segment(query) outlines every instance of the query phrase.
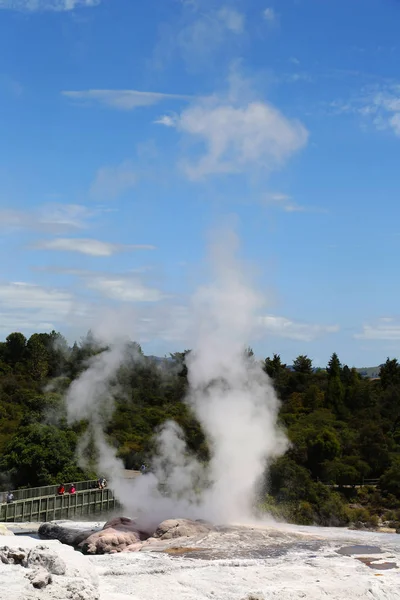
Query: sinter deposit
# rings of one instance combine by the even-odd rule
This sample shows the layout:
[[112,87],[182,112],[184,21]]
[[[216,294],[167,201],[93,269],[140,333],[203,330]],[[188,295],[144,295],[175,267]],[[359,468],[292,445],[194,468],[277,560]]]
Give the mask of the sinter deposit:
[[[287,600],[310,599],[351,600],[368,598],[372,600],[400,600],[399,576],[400,552],[396,535],[283,525],[268,525],[213,527],[207,523],[174,518],[161,523],[148,539],[140,539],[144,534],[134,530],[134,522],[129,519],[118,518],[106,524],[74,523],[51,523],[41,529],[70,541],[80,532],[85,534],[87,546],[102,554],[87,556],[56,540],[36,540],[27,536],[3,535],[0,544],[0,600],[30,600],[37,597],[43,600],[142,600],[203,600],[208,597],[217,600]],[[136,546],[133,553],[125,541],[118,547],[118,540],[125,540],[123,534],[134,535]],[[102,533],[110,537],[108,543],[99,542]]]

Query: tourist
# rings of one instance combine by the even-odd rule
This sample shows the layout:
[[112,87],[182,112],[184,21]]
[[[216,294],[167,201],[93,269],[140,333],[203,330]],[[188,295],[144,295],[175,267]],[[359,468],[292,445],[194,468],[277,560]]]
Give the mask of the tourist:
[[75,484],[71,484],[70,488],[69,489],[69,494],[76,494],[76,489]]
[[14,499],[14,496],[12,492],[8,492],[6,498],[6,500],[7,504],[12,503]]
[[105,489],[103,488],[107,487],[107,482],[105,478],[104,477],[100,477],[98,481],[98,489]]
[[60,496],[64,495],[65,493],[65,488],[64,484],[60,484],[59,488],[58,486],[57,494]]

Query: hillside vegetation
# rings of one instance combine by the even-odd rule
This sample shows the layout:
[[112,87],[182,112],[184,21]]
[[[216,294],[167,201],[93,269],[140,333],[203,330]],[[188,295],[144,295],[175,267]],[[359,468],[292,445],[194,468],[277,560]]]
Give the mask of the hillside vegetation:
[[[314,370],[311,359],[304,355],[297,358],[289,369],[277,355],[265,359],[263,367],[270,377],[281,400],[279,421],[286,429],[291,445],[286,454],[275,461],[270,467],[260,499],[260,505],[276,514],[300,523],[345,524],[351,521],[375,524],[380,516],[397,526],[400,519],[400,366],[396,359],[387,359],[379,371],[379,379],[371,380],[342,364],[334,353],[325,370]],[[90,466],[84,472],[75,461],[78,438],[89,428],[86,421],[68,425],[64,398],[68,387],[87,367],[91,357],[103,351],[90,334],[71,348],[57,332],[33,334],[29,339],[17,332],[9,335],[0,346],[0,468],[2,489],[50,484],[87,478],[96,474]],[[127,352],[131,354],[120,368],[111,386],[115,404],[105,424],[105,434],[127,468],[138,468],[142,462],[151,460],[154,432],[167,419],[174,419],[184,430],[189,450],[203,461],[208,461],[210,450],[198,423],[183,400],[187,389],[187,371],[185,365],[185,352],[174,354],[163,362],[144,355],[133,341]],[[370,478],[379,479],[379,487],[354,487]],[[95,453],[88,445],[88,464],[95,464]]]

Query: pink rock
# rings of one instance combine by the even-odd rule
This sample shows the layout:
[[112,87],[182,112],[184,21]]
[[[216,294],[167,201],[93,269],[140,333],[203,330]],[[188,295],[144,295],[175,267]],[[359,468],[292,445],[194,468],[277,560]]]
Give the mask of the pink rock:
[[141,542],[133,544],[132,544],[126,547],[122,552],[136,552],[140,551],[143,546],[143,543]]
[[140,542],[140,537],[137,532],[119,531],[110,527],[105,530],[95,533],[90,536],[79,545],[79,547],[85,554],[105,554],[119,552],[123,551],[127,547],[131,545]]
[[164,540],[181,537],[190,537],[208,533],[214,528],[212,526],[204,522],[194,521],[187,519],[168,519],[161,523],[154,534],[154,537]]

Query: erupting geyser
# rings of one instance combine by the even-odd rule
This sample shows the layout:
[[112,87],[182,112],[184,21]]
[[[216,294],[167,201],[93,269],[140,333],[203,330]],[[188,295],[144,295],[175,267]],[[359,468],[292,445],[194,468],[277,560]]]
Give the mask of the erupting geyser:
[[[259,322],[260,312],[264,304],[263,297],[252,289],[236,256],[237,240],[232,233],[219,237],[210,254],[212,277],[210,283],[199,287],[193,296],[190,308],[191,321],[188,332],[193,350],[187,356],[189,390],[186,399],[194,411],[207,438],[211,453],[210,463],[205,467],[187,452],[182,433],[176,423],[167,422],[158,436],[159,455],[153,461],[153,473],[129,483],[118,477],[118,468],[122,468],[112,449],[105,444],[100,424],[101,404],[98,400],[107,393],[109,382],[124,359],[123,344],[113,343],[110,350],[95,358],[87,371],[71,387],[67,396],[70,418],[91,417],[99,449],[99,470],[107,473],[113,489],[128,512],[139,519],[143,526],[154,525],[167,518],[176,517],[200,518],[222,523],[244,521],[254,518],[253,505],[258,483],[271,459],[286,450],[286,436],[277,426],[278,401],[270,381],[259,363],[245,349]],[[167,478],[169,494],[167,498],[158,492],[158,484]]]

